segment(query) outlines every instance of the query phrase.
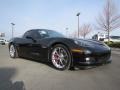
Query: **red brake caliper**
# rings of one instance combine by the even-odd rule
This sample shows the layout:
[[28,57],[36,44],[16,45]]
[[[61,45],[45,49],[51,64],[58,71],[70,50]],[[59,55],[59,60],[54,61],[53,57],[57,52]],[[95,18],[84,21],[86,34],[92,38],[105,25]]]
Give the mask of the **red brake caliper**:
[[54,57],[56,62],[59,63],[59,56],[56,52],[54,55]]

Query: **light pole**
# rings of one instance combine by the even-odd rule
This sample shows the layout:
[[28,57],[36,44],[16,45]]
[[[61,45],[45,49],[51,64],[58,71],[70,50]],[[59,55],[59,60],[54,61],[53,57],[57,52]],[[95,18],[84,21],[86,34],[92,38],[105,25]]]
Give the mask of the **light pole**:
[[12,23],[11,22],[12,28],[12,39],[14,36],[14,25],[16,24]]
[[79,37],[79,17],[80,13],[76,13],[78,14],[76,15],[78,18],[78,39]]

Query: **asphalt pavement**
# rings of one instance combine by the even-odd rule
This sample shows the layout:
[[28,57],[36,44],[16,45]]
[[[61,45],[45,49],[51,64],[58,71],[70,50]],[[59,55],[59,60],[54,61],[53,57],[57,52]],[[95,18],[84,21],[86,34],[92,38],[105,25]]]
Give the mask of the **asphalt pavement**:
[[9,55],[7,46],[4,46],[0,45],[0,90],[120,90],[120,50],[112,48],[112,63],[110,64],[99,66],[98,67],[85,70],[78,69],[76,70],[59,71],[55,69],[48,64],[25,59],[21,58],[13,59],[10,58]]

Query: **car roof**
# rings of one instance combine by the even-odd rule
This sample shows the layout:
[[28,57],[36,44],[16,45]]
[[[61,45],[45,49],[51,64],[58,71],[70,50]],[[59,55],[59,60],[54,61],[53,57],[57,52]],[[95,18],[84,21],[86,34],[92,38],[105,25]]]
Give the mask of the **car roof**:
[[52,31],[54,30],[44,29],[32,29],[27,31],[43,31],[41,30],[48,31]]

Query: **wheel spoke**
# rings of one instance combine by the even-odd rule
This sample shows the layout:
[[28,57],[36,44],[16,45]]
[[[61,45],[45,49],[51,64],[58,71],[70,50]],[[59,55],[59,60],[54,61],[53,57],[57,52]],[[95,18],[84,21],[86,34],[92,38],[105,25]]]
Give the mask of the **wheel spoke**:
[[58,68],[62,68],[65,67],[68,61],[68,55],[65,49],[61,47],[58,47],[54,49],[52,53],[52,61],[54,65]]
[[10,56],[13,57],[14,57],[15,51],[15,49],[13,45],[11,45],[10,48]]

